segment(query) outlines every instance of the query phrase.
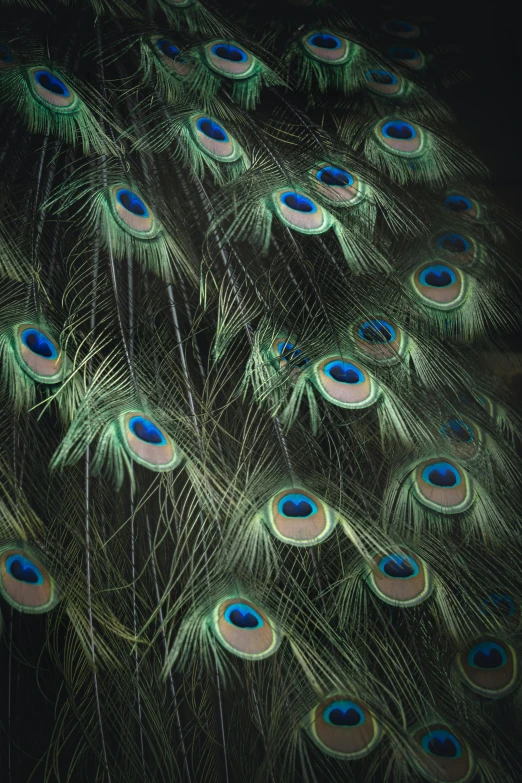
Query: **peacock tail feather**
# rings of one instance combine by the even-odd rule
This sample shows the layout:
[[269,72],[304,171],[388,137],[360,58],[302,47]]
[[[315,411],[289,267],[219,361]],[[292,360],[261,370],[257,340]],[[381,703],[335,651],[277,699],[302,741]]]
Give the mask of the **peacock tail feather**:
[[446,99],[447,87],[470,78],[461,51],[437,40],[439,26],[416,10],[351,8],[340,0],[116,0],[0,0],[0,396],[0,620],[2,672],[2,781],[129,783],[312,783],[517,782],[522,773],[517,744],[521,712],[520,441],[522,422],[505,375],[487,361],[519,327],[520,268],[511,248],[520,222],[487,185],[488,171],[462,135]]

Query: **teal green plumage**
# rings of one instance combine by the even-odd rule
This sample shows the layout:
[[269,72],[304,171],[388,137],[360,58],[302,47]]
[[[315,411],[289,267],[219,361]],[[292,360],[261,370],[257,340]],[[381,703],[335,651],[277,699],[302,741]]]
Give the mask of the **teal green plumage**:
[[464,143],[440,86],[466,77],[453,50],[431,46],[428,19],[359,18],[334,0],[277,3],[189,0],[78,3],[1,2],[0,59],[0,397],[0,581],[2,670],[2,780],[198,783],[364,781],[508,781],[521,779],[515,739],[520,726],[520,417],[503,379],[489,370],[485,358],[517,327],[518,267],[507,240],[518,222],[486,186],[487,169]]

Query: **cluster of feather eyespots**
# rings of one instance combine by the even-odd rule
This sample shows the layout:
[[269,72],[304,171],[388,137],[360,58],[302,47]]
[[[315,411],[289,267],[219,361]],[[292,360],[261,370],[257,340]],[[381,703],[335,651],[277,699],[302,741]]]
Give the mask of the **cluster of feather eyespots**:
[[265,506],[263,512],[263,520],[273,535],[280,540],[288,544],[303,547],[316,545],[325,540],[333,531],[335,524],[335,514],[329,507],[314,494],[301,488],[292,487],[279,491]]
[[152,36],[150,40],[154,51],[159,60],[177,76],[181,77],[185,77],[190,74],[192,67],[190,62],[182,56],[180,48],[168,38],[157,36]]
[[379,396],[380,391],[378,386],[366,369],[359,364],[339,356],[331,356],[318,361],[313,368],[313,381],[321,394],[330,402],[338,406],[353,409],[366,407],[373,404]]
[[413,39],[418,38],[420,34],[419,26],[403,20],[393,19],[392,20],[388,20],[382,23],[381,28],[383,31],[395,37],[406,39]]
[[38,324],[24,323],[15,327],[13,331],[13,342],[15,353],[18,363],[24,372],[35,381],[47,384],[54,384],[62,381],[64,370],[64,359],[60,347],[48,331]]
[[55,583],[42,563],[39,556],[26,544],[6,543],[0,549],[0,594],[10,605],[19,611],[32,614],[48,612],[55,606],[59,599],[58,592]]
[[27,75],[28,81],[32,92],[35,98],[43,105],[55,111],[60,111],[73,112],[79,110],[79,102],[73,90],[65,82],[61,77],[47,68],[34,67],[27,70]]
[[366,187],[364,183],[360,181],[358,177],[339,166],[326,163],[321,163],[312,170],[311,174],[314,187],[329,201],[336,206],[340,207],[345,206],[353,206],[359,203],[365,196]]
[[451,459],[442,457],[436,457],[420,462],[412,472],[412,487],[414,495],[419,502],[427,507],[443,513],[459,513],[468,509],[474,500],[474,496],[470,478],[461,466]]
[[171,437],[150,416],[138,411],[124,413],[118,420],[120,440],[126,452],[131,459],[150,470],[158,472],[172,470],[182,461],[182,455],[176,447]]
[[364,703],[346,694],[334,694],[319,702],[312,710],[306,718],[304,724],[309,735],[316,745],[324,752],[334,757],[347,760],[354,760],[366,756],[376,747],[382,736],[382,729],[379,722]]
[[196,114],[191,117],[190,126],[193,139],[203,153],[222,163],[228,163],[237,161],[242,157],[243,151],[241,147],[231,134],[226,130],[222,123],[205,114]]
[[408,46],[393,46],[388,51],[389,56],[401,64],[414,70],[420,70],[425,66],[426,62],[424,55],[419,49]]
[[517,655],[511,645],[499,639],[484,638],[475,640],[458,653],[455,662],[456,667],[465,685],[475,692],[484,697],[491,698],[500,698],[512,692],[518,683],[519,672]]
[[306,54],[315,60],[325,65],[338,65],[343,64],[352,58],[355,47],[353,43],[333,33],[324,30],[320,31],[308,32],[301,40],[302,46]]
[[281,642],[281,633],[263,610],[247,598],[235,596],[226,599],[216,606],[210,619],[211,627],[217,639],[224,648],[236,656],[250,660],[260,660],[274,654]]
[[422,559],[402,547],[397,548],[385,554],[376,554],[367,572],[367,583],[374,593],[384,602],[394,606],[405,607],[415,606],[423,602],[431,595],[434,585],[428,568]]
[[374,361],[390,363],[397,360],[405,354],[407,347],[407,336],[395,323],[382,317],[371,317],[363,319],[359,319],[351,325],[351,335],[356,347]]
[[304,234],[319,234],[328,230],[332,224],[332,219],[328,212],[319,205],[314,199],[302,192],[287,188],[281,188],[272,195],[272,203],[275,213],[284,224],[290,228]]
[[427,780],[436,783],[443,781],[447,783],[465,783],[471,779],[475,773],[475,761],[469,745],[446,724],[438,722],[434,722],[418,728],[412,733],[413,749],[411,761],[421,775]]
[[216,40],[205,45],[204,50],[205,61],[210,69],[221,76],[233,79],[247,79],[253,76],[259,70],[259,63],[256,57],[241,46],[233,42],[221,40]]
[[388,117],[378,122],[374,131],[378,144],[385,150],[393,155],[398,155],[399,157],[414,158],[424,153],[426,146],[426,141],[424,132],[417,124],[401,118],[397,117],[392,118]]
[[476,220],[480,215],[480,209],[478,203],[465,195],[453,191],[447,193],[444,199],[443,205],[445,209],[455,215],[457,215],[470,220]]

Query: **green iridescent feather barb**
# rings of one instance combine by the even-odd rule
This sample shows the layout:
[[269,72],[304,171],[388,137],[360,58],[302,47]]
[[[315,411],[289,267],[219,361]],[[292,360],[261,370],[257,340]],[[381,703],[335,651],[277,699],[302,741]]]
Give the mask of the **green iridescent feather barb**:
[[487,185],[488,171],[462,136],[444,89],[468,78],[458,49],[436,39],[440,28],[432,17],[349,8],[340,0],[149,0],[145,3],[101,0],[0,0],[0,423],[1,781],[129,783],[290,783],[517,782],[522,774],[515,742],[521,714],[520,441],[522,422],[506,380],[484,362],[519,325],[516,290],[521,276],[510,246],[519,221]]

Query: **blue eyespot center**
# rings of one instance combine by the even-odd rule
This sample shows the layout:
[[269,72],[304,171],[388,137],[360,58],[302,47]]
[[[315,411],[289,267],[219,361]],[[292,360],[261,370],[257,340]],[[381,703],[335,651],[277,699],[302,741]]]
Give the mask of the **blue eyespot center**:
[[39,568],[28,558],[21,554],[15,554],[7,558],[6,565],[7,572],[15,579],[22,582],[33,585],[39,585],[43,584],[44,580],[43,576]]
[[283,496],[278,503],[278,511],[283,516],[291,518],[307,518],[317,513],[318,509],[316,504],[310,497],[297,493],[292,493]]
[[56,359],[58,356],[58,351],[50,339],[42,332],[33,328],[28,328],[22,332],[21,337],[23,344],[32,352],[46,359]]
[[495,642],[481,642],[473,647],[468,654],[468,661],[469,665],[475,668],[490,669],[494,669],[499,668],[505,665],[507,661],[507,655],[505,649]]
[[482,611],[484,615],[499,614],[506,617],[513,617],[516,611],[516,606],[515,602],[511,596],[507,594],[496,593],[492,593],[483,598],[482,603]]
[[429,754],[443,758],[459,758],[462,754],[462,748],[460,743],[456,737],[448,731],[439,729],[429,732],[422,737],[421,742],[421,747]]
[[316,172],[316,178],[322,183],[329,186],[334,186],[341,187],[352,186],[354,183],[354,177],[348,172],[340,168],[332,166],[325,166]]
[[325,33],[315,33],[308,38],[308,43],[312,46],[323,49],[334,50],[342,47],[342,42],[340,38],[331,34]]
[[126,188],[122,188],[117,191],[116,198],[123,208],[135,215],[141,217],[146,218],[150,215],[145,204],[137,194]]
[[156,44],[159,50],[167,57],[174,59],[178,57],[180,53],[180,49],[176,45],[166,38],[162,38],[157,41]]
[[293,210],[303,213],[313,213],[317,211],[317,206],[311,199],[301,194],[294,192],[286,192],[281,195],[280,199],[284,205]]
[[132,432],[136,437],[145,442],[152,445],[166,445],[167,441],[164,435],[161,431],[152,421],[142,416],[133,416],[129,422],[129,426]]
[[437,239],[437,246],[444,250],[455,253],[464,253],[470,250],[470,244],[464,237],[459,234],[453,233],[449,233],[441,236]]
[[473,208],[473,204],[471,200],[463,195],[455,194],[451,194],[445,198],[444,203],[445,208],[451,211],[456,212],[465,212],[470,210]]
[[413,26],[409,23],[402,21],[394,20],[386,23],[386,28],[389,32],[402,33],[407,33],[413,31]]
[[474,438],[474,433],[472,428],[462,420],[458,419],[450,419],[445,423],[441,429],[441,433],[445,436],[460,443],[470,443]]
[[377,69],[373,69],[366,72],[365,76],[366,80],[372,82],[383,85],[392,85],[397,84],[398,80],[396,76],[390,72],[385,70]]
[[447,287],[455,283],[457,279],[455,272],[450,268],[441,264],[427,266],[421,273],[419,277],[420,282],[422,286],[441,288]]
[[8,63],[12,61],[12,55],[10,51],[6,45],[1,43],[0,44],[0,61],[6,63]]
[[424,468],[422,472],[422,480],[430,485],[445,488],[452,488],[458,486],[461,482],[461,477],[459,472],[454,466],[447,462],[441,461],[432,464]]
[[337,382],[354,385],[362,383],[365,381],[365,377],[362,371],[352,363],[339,360],[329,362],[324,368],[324,373]]
[[212,52],[216,57],[234,62],[244,62],[249,58],[245,51],[234,45],[222,43],[213,45]]
[[394,328],[389,322],[378,319],[372,319],[365,322],[358,327],[358,335],[362,340],[373,343],[390,343],[396,339],[396,332]]
[[213,139],[214,141],[225,142],[229,140],[227,133],[222,126],[213,120],[207,117],[202,117],[197,120],[196,125],[199,131],[209,138]]
[[251,630],[261,628],[264,624],[263,617],[252,607],[243,603],[235,603],[228,606],[224,614],[225,620],[230,624],[238,628],[245,630]]
[[309,361],[304,355],[301,349],[296,348],[294,344],[287,341],[283,341],[278,344],[277,349],[278,353],[284,361],[294,360],[300,357],[299,361],[295,362],[297,367],[304,367]]
[[70,92],[66,85],[56,76],[47,70],[40,70],[35,72],[34,77],[38,84],[43,88],[50,92],[63,97],[70,97]]
[[365,717],[363,712],[359,706],[353,702],[348,700],[341,700],[332,702],[323,712],[323,717],[326,722],[333,726],[340,727],[353,728],[362,725],[365,721]]
[[418,565],[413,558],[406,554],[400,553],[387,555],[379,561],[379,568],[387,577],[404,579],[413,577],[418,575],[419,571]]
[[389,49],[389,56],[394,59],[403,60],[410,60],[418,58],[420,55],[418,51],[412,48],[408,47],[393,47]]
[[383,125],[382,130],[383,137],[399,140],[411,140],[417,136],[417,132],[414,126],[409,123],[402,121],[389,121]]

